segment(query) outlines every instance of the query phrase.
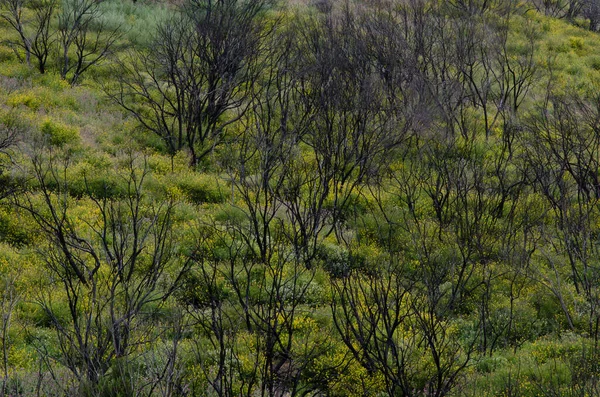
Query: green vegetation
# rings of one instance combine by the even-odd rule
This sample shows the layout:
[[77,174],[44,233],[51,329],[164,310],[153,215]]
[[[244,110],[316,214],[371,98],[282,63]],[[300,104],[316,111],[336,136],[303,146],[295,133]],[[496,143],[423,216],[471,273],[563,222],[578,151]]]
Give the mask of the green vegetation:
[[595,1],[417,0],[280,2],[265,0],[188,0],[169,3],[80,0],[0,0],[0,339],[0,396],[600,396],[600,79],[600,4]]

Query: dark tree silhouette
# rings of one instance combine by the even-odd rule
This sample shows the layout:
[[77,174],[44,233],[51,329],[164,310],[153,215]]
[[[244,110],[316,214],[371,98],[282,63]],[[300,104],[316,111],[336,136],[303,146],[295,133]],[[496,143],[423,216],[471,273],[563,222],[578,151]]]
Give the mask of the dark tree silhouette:
[[[32,54],[37,62],[37,67],[40,73],[45,73],[47,61],[55,39],[55,32],[50,29],[58,2],[54,0],[33,1],[15,0],[3,0],[0,5],[3,11],[2,18],[18,33],[19,41],[9,41],[10,45],[22,49],[25,53],[25,62],[29,65],[31,61]],[[28,19],[25,12],[26,8],[31,9],[34,15],[32,19]],[[21,52],[16,51],[18,58],[22,58]]]
[[[40,291],[38,302],[48,317],[57,337],[58,356],[47,355],[43,357],[52,372],[54,360],[68,369],[79,385],[78,393],[98,394],[102,391],[112,393],[136,393],[137,387],[152,387],[152,385],[134,385],[128,377],[119,378],[118,374],[127,372],[128,360],[135,349],[152,338],[152,329],[143,337],[144,317],[152,315],[178,286],[190,263],[175,256],[172,238],[173,204],[168,202],[158,206],[145,202],[144,183],[148,170],[143,160],[141,166],[132,156],[122,178],[126,188],[124,197],[118,198],[93,194],[87,197],[95,207],[94,216],[79,220],[73,213],[76,203],[68,194],[68,182],[63,175],[68,164],[58,153],[48,157],[40,153],[32,159],[32,173],[38,184],[38,192],[16,197],[16,206],[31,215],[45,241],[40,247],[48,274],[47,289]],[[64,316],[56,307],[56,290],[63,296],[68,309]],[[109,370],[115,380],[114,385],[103,380]]]
[[192,165],[196,165],[225,139],[227,127],[239,119],[247,109],[248,91],[257,78],[262,54],[262,41],[274,28],[263,14],[269,4],[268,0],[219,0],[215,1],[193,0],[180,7],[177,15],[160,26],[150,47],[133,52],[128,60],[120,63],[120,68],[116,72],[120,77],[117,89],[107,88],[109,95],[119,104],[136,118],[144,128],[158,135],[165,143],[169,152],[174,153],[185,148],[190,151]]

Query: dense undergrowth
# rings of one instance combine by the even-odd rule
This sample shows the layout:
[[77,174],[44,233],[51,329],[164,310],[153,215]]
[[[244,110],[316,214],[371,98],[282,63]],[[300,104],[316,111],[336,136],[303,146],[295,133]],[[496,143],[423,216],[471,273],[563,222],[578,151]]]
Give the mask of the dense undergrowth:
[[[600,394],[600,205],[600,39],[584,15],[559,20],[523,1],[402,1],[284,4],[253,0],[190,1],[172,4],[107,0],[96,4],[84,49],[113,40],[103,57],[78,74],[76,47],[61,47],[64,28],[58,17],[50,20],[50,49],[43,74],[32,57],[29,66],[16,29],[1,19],[0,72],[0,305],[0,355],[1,395],[186,396],[443,396],[591,396]],[[52,3],[58,16],[68,3],[24,2],[23,17],[33,24],[36,9]]]

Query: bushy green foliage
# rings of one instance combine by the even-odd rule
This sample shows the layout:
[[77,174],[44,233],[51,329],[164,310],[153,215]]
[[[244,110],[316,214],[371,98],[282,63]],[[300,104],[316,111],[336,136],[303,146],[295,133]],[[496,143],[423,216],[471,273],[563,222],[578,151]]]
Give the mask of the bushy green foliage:
[[150,44],[157,26],[172,15],[172,11],[168,4],[153,3],[149,1],[128,2],[114,1],[107,1],[102,3],[102,8],[103,12],[102,19],[110,29],[120,28],[125,32],[125,36],[128,42],[136,45],[145,46]]
[[68,143],[76,143],[79,139],[79,134],[77,129],[73,128],[61,123],[51,119],[52,118],[47,118],[43,120],[40,126],[40,131],[49,141],[51,145],[62,146]]
[[[8,381],[0,394],[49,395],[129,396],[134,394],[211,395],[221,380],[231,395],[273,394],[351,396],[423,395],[474,396],[590,396],[597,392],[599,375],[598,240],[600,233],[598,205],[598,97],[593,94],[600,77],[600,36],[581,26],[516,6],[509,17],[499,8],[477,10],[485,2],[432,2],[397,3],[398,8],[360,19],[360,12],[377,5],[352,2],[328,15],[314,9],[281,7],[258,15],[266,20],[264,37],[276,32],[279,42],[251,63],[260,77],[236,87],[244,96],[216,121],[219,142],[191,167],[190,146],[176,151],[105,97],[115,85],[115,65],[131,68],[130,49],[152,54],[157,27],[174,15],[174,3],[101,1],[101,16],[90,28],[123,29],[108,67],[101,66],[82,86],[73,87],[53,70],[41,74],[20,61],[11,48],[0,44],[0,133],[17,125],[18,139],[8,149],[0,148],[2,192],[12,192],[0,198],[0,301],[6,333],[0,328],[0,371],[8,367]],[[405,36],[395,29],[378,42],[379,32],[407,21],[427,20],[434,28],[422,36]],[[83,365],[77,349],[97,353],[100,377],[75,372]],[[128,330],[113,324],[114,309],[127,306],[137,315]],[[141,81],[158,80],[152,87],[175,97],[163,74],[142,73]],[[473,34],[485,45],[477,54],[453,52]],[[509,88],[532,56],[531,86]],[[89,326],[85,347],[66,335]],[[113,341],[127,334],[132,342],[125,355]],[[406,53],[412,46],[431,45],[412,60]],[[106,341],[107,351],[94,352],[93,342]],[[445,38],[447,46],[427,41],[433,34]],[[493,46],[503,32],[507,29],[505,46]],[[193,51],[177,62],[198,61]],[[92,325],[84,323],[89,313],[99,313]],[[484,93],[490,125],[485,132]],[[518,91],[524,95],[518,109],[513,105]],[[288,60],[281,48],[299,51]],[[141,112],[152,112],[146,104],[135,103]],[[381,60],[387,51],[403,57]],[[6,23],[0,23],[0,33],[11,34]],[[11,343],[3,354],[2,338]],[[137,295],[143,305],[127,300]],[[407,18],[386,24],[400,14]],[[75,260],[64,252],[77,251]]]
[[27,244],[31,241],[31,237],[24,226],[24,219],[19,219],[17,214],[4,207],[0,207],[0,241],[16,246],[22,246]]
[[185,174],[179,174],[176,179],[175,188],[179,189],[187,199],[196,204],[213,203],[222,203],[226,199],[226,195],[223,191],[226,187],[224,183],[219,184],[219,181],[214,176],[197,173],[189,173]]

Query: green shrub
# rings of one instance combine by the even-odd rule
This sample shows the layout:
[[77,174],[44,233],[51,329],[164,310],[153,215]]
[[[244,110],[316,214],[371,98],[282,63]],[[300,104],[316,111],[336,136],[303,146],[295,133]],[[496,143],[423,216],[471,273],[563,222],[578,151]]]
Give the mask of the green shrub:
[[532,356],[538,364],[544,364],[550,361],[557,360],[568,360],[569,357],[578,356],[582,349],[582,344],[577,339],[573,340],[563,339],[565,340],[560,340],[543,338],[531,344],[530,349]]
[[485,373],[492,373],[501,368],[507,365],[508,361],[505,357],[497,355],[491,357],[487,356],[482,357],[477,361],[475,366],[478,372]]
[[29,237],[27,231],[23,228],[19,218],[16,217],[14,213],[9,212],[4,208],[0,207],[0,242],[4,242],[14,246],[23,246],[29,243]]
[[246,214],[239,208],[228,205],[225,205],[221,210],[216,213],[214,218],[218,222],[225,224],[244,224],[247,220]]
[[569,46],[577,52],[582,51],[584,47],[584,41],[582,38],[578,37],[569,37]]
[[600,56],[592,56],[591,58],[590,56],[587,62],[590,67],[595,70],[600,71]]
[[12,77],[21,79],[25,80],[31,78],[35,73],[35,69],[30,67],[24,63],[10,62],[0,62],[0,74],[8,77]]
[[167,7],[159,3],[138,1],[138,3],[109,0],[101,3],[101,8],[102,14],[98,21],[99,24],[103,23],[106,29],[112,30],[120,28],[124,34],[124,38],[135,45],[146,45],[150,43],[153,33],[160,22],[167,19],[170,15],[172,11]]
[[35,111],[39,110],[41,106],[41,102],[40,98],[31,91],[22,92],[11,95],[7,100],[7,104],[12,107],[24,106],[30,109]]
[[5,46],[0,46],[0,62],[12,62],[16,60],[16,56],[13,50]]
[[81,396],[98,397],[127,396],[136,395],[135,379],[139,379],[140,373],[137,363],[133,362],[128,358],[116,358],[112,363],[110,370],[102,377],[97,385],[92,385],[82,382]]
[[86,196],[90,196],[97,199],[112,198],[122,197],[126,195],[127,189],[123,181],[116,178],[107,173],[106,170],[95,170],[91,169],[82,174],[74,176],[68,186],[70,195],[80,198]]
[[62,146],[68,143],[78,143],[80,138],[77,129],[67,126],[59,122],[53,120],[47,117],[42,123],[40,127],[41,132],[49,141],[51,145],[58,146]]
[[196,204],[211,203],[221,203],[225,201],[226,197],[216,179],[216,178],[208,175],[191,172],[185,175],[179,176],[176,179],[176,187],[179,188],[190,201]]
[[[36,325],[36,328],[53,328],[55,324],[55,321],[64,324],[69,321],[70,313],[68,305],[66,302],[55,302],[48,307],[50,307],[50,311],[38,304],[27,302],[22,302],[19,307],[22,318]],[[52,288],[50,285],[46,288]]]
[[51,89],[54,91],[62,91],[70,87],[69,83],[65,80],[61,78],[59,74],[50,72],[40,75],[36,78],[36,82],[38,82],[43,86]]
[[322,268],[333,277],[344,277],[353,269],[362,266],[362,261],[358,260],[358,258],[352,258],[349,252],[345,249],[334,244],[323,243],[318,248],[317,257],[322,263]]

